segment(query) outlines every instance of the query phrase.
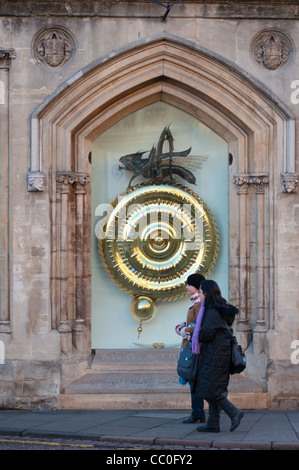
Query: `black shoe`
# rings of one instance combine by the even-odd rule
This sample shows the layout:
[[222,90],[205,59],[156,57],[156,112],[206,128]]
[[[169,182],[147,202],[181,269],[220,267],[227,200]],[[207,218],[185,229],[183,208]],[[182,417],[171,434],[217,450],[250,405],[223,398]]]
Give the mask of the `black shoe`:
[[233,432],[239,425],[244,415],[244,412],[242,410],[238,410],[236,414],[231,420],[231,426],[230,431]]
[[198,427],[197,430],[199,432],[204,432],[219,433],[220,431],[219,427],[211,427],[207,425],[206,426]]
[[190,417],[183,421],[183,423],[195,423],[199,422],[201,423],[205,423],[205,416],[202,416],[198,418],[195,418],[191,416]]

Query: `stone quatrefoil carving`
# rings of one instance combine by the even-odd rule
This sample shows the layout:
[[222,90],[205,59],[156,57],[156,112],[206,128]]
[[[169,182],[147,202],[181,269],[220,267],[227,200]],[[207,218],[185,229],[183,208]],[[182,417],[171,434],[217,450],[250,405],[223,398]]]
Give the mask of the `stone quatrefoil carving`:
[[33,45],[32,52],[37,62],[51,69],[54,69],[63,65],[70,61],[74,54],[75,50],[75,41],[71,34],[71,33],[60,27],[41,30],[36,36]]
[[285,34],[279,31],[271,30],[266,30],[256,35],[251,44],[251,50],[254,61],[265,69],[271,71],[275,71],[290,64],[293,59],[294,51],[295,49],[290,38]]

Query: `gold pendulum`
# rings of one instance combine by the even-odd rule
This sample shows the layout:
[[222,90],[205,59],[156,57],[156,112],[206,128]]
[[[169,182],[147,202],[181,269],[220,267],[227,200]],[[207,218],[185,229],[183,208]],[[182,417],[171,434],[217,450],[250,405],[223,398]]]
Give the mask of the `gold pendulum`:
[[140,334],[143,330],[142,326],[142,322],[141,321],[137,329],[138,335],[138,340],[140,336]]
[[152,320],[156,316],[157,312],[157,308],[156,304],[154,300],[146,296],[137,296],[139,297],[134,297],[131,303],[130,308],[131,313],[134,319],[138,321],[139,325],[137,329],[138,335],[139,340],[140,334],[143,330],[142,325],[143,322],[147,322]]

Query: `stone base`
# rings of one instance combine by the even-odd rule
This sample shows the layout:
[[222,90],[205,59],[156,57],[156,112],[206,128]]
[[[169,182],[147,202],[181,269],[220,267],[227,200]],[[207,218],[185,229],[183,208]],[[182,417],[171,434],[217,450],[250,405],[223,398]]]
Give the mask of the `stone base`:
[[[137,394],[133,393],[101,394],[61,394],[59,398],[58,405],[59,409],[87,410],[130,409],[134,410],[145,409],[151,410],[156,409],[178,409],[176,410],[186,409],[191,410],[190,393],[179,393],[175,394],[171,393],[143,393]],[[258,392],[256,393],[230,393],[228,398],[239,408],[244,409],[268,409],[268,398],[267,393]]]
[[0,365],[0,407],[10,409],[50,409],[57,408],[57,401],[59,398],[60,368],[58,364],[53,361],[37,361],[13,360]]
[[[59,408],[64,409],[191,409],[189,385],[183,386],[179,384],[176,369],[178,350],[166,349],[154,350],[97,350],[91,368],[86,370],[82,376],[68,384],[59,398]],[[263,392],[261,385],[243,375],[231,376],[229,391],[229,397],[236,406],[245,409],[265,409],[269,406],[267,393]]]

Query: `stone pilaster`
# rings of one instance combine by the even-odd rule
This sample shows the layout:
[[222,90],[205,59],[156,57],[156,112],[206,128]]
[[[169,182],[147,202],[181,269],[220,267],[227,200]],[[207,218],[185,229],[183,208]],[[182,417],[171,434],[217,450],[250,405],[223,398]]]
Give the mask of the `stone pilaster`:
[[[61,351],[68,355],[72,352],[72,344],[80,352],[85,352],[85,312],[84,301],[85,297],[84,292],[84,258],[83,254],[84,248],[84,217],[85,185],[89,183],[90,179],[88,174],[72,172],[63,172],[56,175],[57,192],[60,194],[57,216],[60,228],[60,243],[57,252],[56,259],[59,266],[57,266],[60,279],[56,294],[57,300],[56,305],[58,309],[57,316],[58,331],[61,333]],[[71,296],[72,302],[69,301]]]
[[9,136],[9,72],[11,61],[15,56],[14,50],[10,49],[0,49],[0,137],[1,147],[0,170],[0,262],[0,333],[11,333],[10,321],[9,288],[10,284],[9,279]]
[[[244,173],[234,175],[233,182],[237,187],[240,198],[239,206],[240,210],[240,236],[239,240],[240,246],[240,318],[237,330],[240,341],[244,348],[248,347],[252,335],[250,323],[253,321],[249,317],[249,313],[251,309],[249,305],[248,293],[250,289],[250,285],[249,275],[252,268],[250,265],[250,256],[248,242],[249,238],[249,214],[254,212],[255,218],[254,223],[256,230],[256,239],[257,253],[255,267],[258,277],[256,297],[257,305],[257,316],[256,323],[253,334],[258,333],[259,341],[258,354],[262,349],[264,334],[267,330],[264,316],[266,307],[265,303],[264,288],[266,283],[264,271],[267,260],[263,251],[267,245],[265,238],[265,225],[264,221],[265,215],[265,208],[264,193],[269,184],[269,176],[265,173]],[[249,195],[249,190],[251,193],[251,188],[255,189],[256,199],[256,210],[252,211],[251,202]],[[261,332],[263,337],[260,337]]]
[[56,257],[58,273],[56,287],[55,285],[57,303],[56,304],[56,309],[57,325],[61,340],[61,352],[67,355],[70,355],[72,351],[72,330],[71,325],[72,319],[69,315],[68,304],[68,298],[70,294],[69,289],[68,256],[68,216],[69,182],[67,178],[63,177],[57,177],[56,179],[58,192],[60,197],[58,200],[61,203],[57,205],[57,221],[60,232],[59,237],[59,244],[57,247],[57,257]]

